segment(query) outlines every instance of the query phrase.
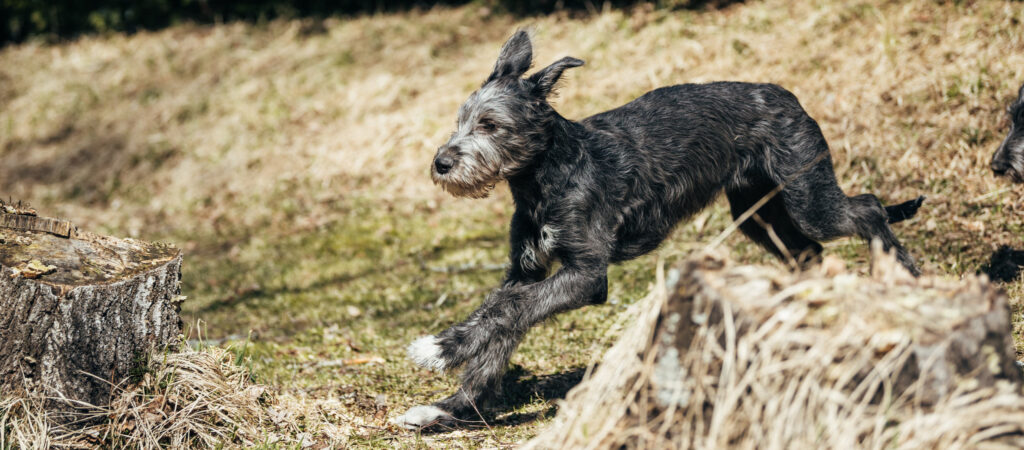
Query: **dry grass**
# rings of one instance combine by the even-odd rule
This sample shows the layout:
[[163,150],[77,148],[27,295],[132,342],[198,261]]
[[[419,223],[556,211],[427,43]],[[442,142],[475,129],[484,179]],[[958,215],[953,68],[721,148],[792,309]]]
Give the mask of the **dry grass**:
[[[456,107],[489,71],[497,48],[517,23],[469,7],[315,23],[294,21],[258,27],[236,24],[210,28],[184,27],[126,37],[85,38],[64,46],[23,45],[0,52],[6,89],[2,96],[0,143],[5,194],[32,200],[78,219],[91,228],[117,227],[133,234],[234,225],[255,226],[276,219],[314,225],[335,217],[328,201],[337,196],[443,202],[466,208],[470,201],[451,202],[429,184],[425,168],[433,150],[450,130]],[[1003,109],[1020,82],[1017,70],[1024,62],[1020,4],[986,1],[962,6],[931,1],[840,3],[821,0],[816,2],[760,2],[708,13],[653,11],[609,12],[578,21],[556,16],[525,20],[537,30],[537,55],[540,65],[569,52],[589,62],[571,73],[561,92],[560,108],[567,117],[580,117],[614,106],[660,85],[727,79],[776,82],[792,90],[824,128],[844,187],[852,191],[874,190],[893,200],[929,193],[931,218],[952,217],[963,238],[1000,233],[985,224],[1001,218],[975,213],[1002,204],[1014,214],[1019,188],[1008,189],[988,175],[986,162],[1003,129]],[[958,261],[934,258],[931,268],[957,268]],[[923,229],[924,241],[937,224]],[[952,183],[969,176],[971,183]]]
[[[916,219],[897,225],[896,232],[929,274],[957,277],[976,271],[999,244],[1021,247],[1023,189],[992,178],[986,164],[1006,129],[1004,109],[1018,87],[1024,62],[1024,4],[1013,2],[767,0],[735,5],[719,11],[605,11],[579,19],[561,15],[520,19],[495,15],[477,6],[341,19],[176,27],[157,32],[89,37],[58,45],[32,43],[0,49],[0,196],[28,200],[44,214],[66,216],[90,231],[174,242],[186,251],[183,282],[186,320],[204,320],[210,334],[231,344],[250,336],[253,376],[277,392],[312,399],[343,398],[343,412],[371,426],[353,428],[349,438],[354,446],[505,446],[532,435],[553,413],[551,402],[566,389],[541,389],[542,381],[582,371],[611,341],[608,316],[623,312],[650,288],[654,255],[611,269],[609,306],[572,312],[533,331],[514,359],[520,390],[491,428],[427,437],[386,429],[386,417],[455,389],[455,378],[420,371],[407,362],[401,348],[422,332],[436,331],[464,316],[499,279],[501,272],[483,269],[503,262],[510,201],[506,188],[481,201],[451,199],[430,184],[427,168],[434,149],[451,133],[457,107],[488,73],[501,42],[518,26],[534,27],[538,66],[570,53],[588,64],[568,72],[555,106],[567,117],[580,118],[618,105],[658,85],[728,79],[775,82],[795,92],[829,140],[839,182],[850,194],[870,191],[893,203],[925,194],[929,199]],[[729,210],[720,202],[679,228],[658,252],[668,262],[681,259],[729,225]],[[863,271],[868,267],[865,245],[842,239],[825,250]],[[725,242],[741,262],[769,262],[763,251],[736,234]],[[370,364],[326,366],[320,363],[362,358],[384,360]],[[1015,306],[1024,295],[1024,282],[1006,284]],[[436,269],[447,266],[470,268],[456,273]],[[1019,310],[1013,316],[1017,328],[1024,327]]]
[[0,442],[7,448],[134,448],[139,449],[241,447],[309,447],[324,448],[344,446],[348,435],[359,420],[345,415],[337,399],[312,399],[276,394],[272,388],[254,383],[248,370],[238,364],[238,356],[230,351],[214,347],[201,350],[186,349],[180,352],[153,355],[145,373],[138,383],[116,389],[110,406],[98,406],[75,403],[77,414],[45,412],[43,397],[9,396],[0,401]]
[[[981,387],[972,374],[950,378],[945,365],[927,359],[930,352],[957,345],[947,336],[952,330],[971,327],[962,320],[988,314],[990,301],[1005,308],[986,281],[972,276],[961,282],[940,278],[912,279],[890,258],[872,279],[841,273],[806,273],[798,275],[762,267],[726,265],[719,257],[701,256],[675,271],[665,290],[658,289],[638,306],[639,319],[605,355],[599,367],[571,392],[550,426],[524,448],[871,448],[973,448],[983,444],[1021,445],[1024,441],[1024,398],[1018,385],[1005,380]],[[983,369],[1000,373],[999,363],[1012,362],[1013,350],[999,345],[978,350],[988,355]],[[912,383],[901,380],[919,366],[923,368]]]
[[0,447],[5,448],[40,449],[50,447],[54,439],[62,439],[62,434],[55,437],[58,433],[41,412],[44,408],[42,398],[27,398],[23,396],[10,396],[6,394],[0,398]]

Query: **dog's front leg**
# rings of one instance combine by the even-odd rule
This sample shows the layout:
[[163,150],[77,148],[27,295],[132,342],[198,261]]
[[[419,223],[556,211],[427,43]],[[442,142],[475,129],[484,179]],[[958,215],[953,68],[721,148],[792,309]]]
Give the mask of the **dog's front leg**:
[[550,258],[546,255],[538,255],[532,243],[535,239],[536,227],[525,212],[518,208],[512,218],[510,226],[510,243],[509,266],[502,287],[506,288],[517,285],[535,283],[547,278],[550,266]]
[[[527,331],[534,325],[558,313],[578,308],[591,303],[606,290],[607,282],[606,274],[607,262],[585,264],[586,270],[574,265],[565,266],[553,276],[541,282],[498,289],[487,298],[482,306],[472,313],[467,320],[453,326],[436,336],[429,336],[418,341],[429,339],[429,345],[421,348],[432,352],[426,357],[414,357],[418,362],[427,361],[427,367],[442,369],[452,368],[465,361],[466,367],[462,377],[462,386],[457,393],[430,406],[416,406],[394,421],[400,425],[414,428],[474,415],[479,404],[498,389],[501,376],[510,357]],[[419,350],[414,342],[409,353]]]
[[534,250],[530,246],[530,235],[525,231],[529,228],[528,220],[518,211],[514,214],[511,225],[509,267],[501,288],[491,293],[480,308],[461,323],[453,326],[436,336],[424,336],[411,343],[407,349],[409,357],[419,366],[433,370],[447,370],[459,367],[475,354],[482,345],[481,335],[472,333],[478,322],[477,317],[490,308],[489,304],[502,303],[502,292],[511,292],[512,288],[540,282],[547,276],[549,268],[548,258],[539,258],[533,255]]

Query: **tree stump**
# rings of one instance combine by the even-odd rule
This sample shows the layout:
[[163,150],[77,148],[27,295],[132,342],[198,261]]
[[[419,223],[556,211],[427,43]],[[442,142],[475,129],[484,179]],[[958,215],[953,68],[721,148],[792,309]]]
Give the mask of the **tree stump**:
[[[815,339],[801,346],[800,340],[780,335],[775,357],[803,358],[807,351],[827,340],[834,341],[832,360],[838,361],[857,353],[863,360],[856,371],[844,374],[851,389],[885,368],[890,396],[911,395],[919,405],[930,406],[968,384],[975,386],[993,386],[999,379],[1018,384],[1021,380],[1011,330],[1010,311],[1004,291],[973,275],[957,282],[939,278],[913,278],[884,255],[874,257],[884,269],[876,268],[873,280],[846,273],[830,276],[806,274],[802,277],[751,266],[729,266],[713,258],[690,260],[684,268],[680,287],[671,296],[654,332],[663,345],[657,345],[660,360],[673,347],[676,352],[688,350],[697,336],[712,329],[722,340],[729,339],[739,344],[765,346],[759,339],[773,335],[764,324],[789,322],[793,330]],[[751,340],[747,333],[761,333]]]
[[845,263],[827,257],[821,268],[797,274],[775,268],[735,265],[713,254],[694,257],[667,274],[666,291],[659,288],[636,310],[637,322],[608,352],[597,369],[569,393],[551,425],[524,448],[576,447],[607,448],[972,448],[984,443],[1024,447],[1024,397],[1011,334],[1010,312],[1005,293],[982,277],[967,276],[960,280],[939,277],[913,278],[889,256],[876,253],[871,277],[844,272]]
[[181,332],[179,283],[182,252],[172,246],[101,236],[77,231],[69,222],[0,210],[0,394],[34,393],[47,396],[47,408],[66,412],[79,402],[104,406],[110,402],[112,386],[120,384],[145,362],[149,352],[173,342]]

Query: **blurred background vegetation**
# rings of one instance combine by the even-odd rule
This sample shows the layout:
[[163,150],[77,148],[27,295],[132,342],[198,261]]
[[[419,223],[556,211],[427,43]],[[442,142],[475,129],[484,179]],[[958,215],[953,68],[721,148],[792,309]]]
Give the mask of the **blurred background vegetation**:
[[[1024,79],[1024,3],[1014,1],[868,0],[753,0],[735,3],[558,1],[475,0],[447,6],[392,0],[326,3],[152,1],[114,4],[0,0],[0,198],[27,201],[43,215],[68,218],[88,232],[173,243],[183,249],[183,315],[193,340],[233,349],[258,381],[279,393],[323,402],[334,423],[350,427],[349,447],[508,447],[548,423],[559,399],[617,337],[630,308],[650,291],[659,259],[670,265],[703,248],[732,223],[724,198],[681,225],[656,252],[610,269],[609,304],[566,313],[533,329],[513,358],[504,399],[488,428],[428,437],[388,429],[386,419],[455,391],[457,376],[418,369],[405,356],[405,344],[465,318],[501,280],[513,199],[502,184],[485,200],[453,199],[431,183],[428,168],[435,150],[452,133],[459,105],[489,74],[502,43],[520,26],[533,29],[537,68],[569,54],[587,62],[564,76],[554,107],[567,118],[578,119],[622,104],[656,87],[679,83],[730,80],[778,83],[793,92],[824,131],[840,184],[848,194],[877,193],[886,204],[928,195],[920,215],[893,228],[927,274],[957,277],[977,271],[1001,244],[1020,249],[1024,226],[1024,187],[993,177],[987,163],[1009,128],[1006,110]],[[867,246],[855,239],[839,239],[825,248],[860,273],[869,270]],[[734,232],[723,246],[744,263],[781,264],[746,238]],[[1024,279],[1004,284],[1011,296],[1019,348],[1024,349]],[[341,445],[317,430],[301,428],[318,442]]]
[[643,3],[650,3],[659,8],[695,8],[707,6],[720,6],[738,1],[734,0],[658,0],[651,2],[632,0],[466,0],[427,1],[423,0],[251,0],[239,1],[217,0],[96,0],[86,1],[64,0],[55,1],[39,0],[1,0],[0,12],[0,45],[38,37],[53,40],[74,36],[85,33],[134,32],[141,30],[154,30],[181,23],[191,22],[203,24],[243,21],[263,22],[274,19],[315,18],[345,15],[392,12],[413,9],[427,9],[435,5],[454,6],[473,3],[504,13],[523,15],[543,14],[559,10],[570,10],[594,12],[605,7],[628,7]]

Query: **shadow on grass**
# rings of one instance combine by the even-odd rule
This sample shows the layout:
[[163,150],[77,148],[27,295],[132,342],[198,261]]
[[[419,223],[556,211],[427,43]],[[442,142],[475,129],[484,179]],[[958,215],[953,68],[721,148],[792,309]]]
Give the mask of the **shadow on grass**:
[[377,266],[371,266],[360,270],[317,279],[309,284],[299,285],[283,285],[270,288],[260,285],[239,288],[232,292],[214,299],[209,303],[189,312],[193,314],[199,314],[222,311],[264,298],[273,298],[279,295],[313,292],[332,287],[340,287],[365,277],[389,275],[404,270],[417,270],[422,273],[436,275],[448,275],[472,272],[484,272],[502,270],[488,265],[457,267],[442,266],[438,262],[445,253],[485,242],[498,245],[502,244],[505,238],[503,234],[474,236],[456,240],[446,239],[443,244],[426,251]]
[[386,269],[375,267],[368,268],[354,273],[346,273],[331,277],[321,278],[307,285],[301,286],[293,286],[287,285],[271,288],[265,288],[261,286],[256,286],[249,288],[242,288],[235,292],[216,299],[208,304],[189,312],[193,314],[199,314],[222,311],[227,309],[234,308],[253,301],[264,298],[272,298],[284,294],[298,294],[304,292],[315,291],[334,286],[342,286],[350,282],[370,275],[390,273],[408,265],[408,261],[400,261]]
[[586,367],[579,367],[556,373],[538,376],[524,370],[521,366],[516,366],[505,375],[502,384],[503,400],[493,408],[493,414],[500,415],[502,411],[514,410],[539,399],[549,403],[547,407],[539,411],[527,413],[512,413],[489,422],[493,426],[516,426],[532,422],[542,418],[551,418],[557,412],[557,408],[552,402],[560,399],[564,399],[570,390],[581,382],[586,372]]
[[[517,365],[508,371],[503,378],[501,398],[481,411],[483,420],[465,420],[457,426],[433,426],[420,431],[425,434],[441,434],[463,429],[483,429],[491,427],[513,427],[528,424],[543,418],[552,418],[557,411],[557,407],[551,402],[564,398],[570,390],[581,382],[586,372],[586,367],[579,367],[560,372],[537,376]],[[538,400],[549,404],[538,411],[522,413],[518,412],[506,413],[528,405]]]
[[[27,187],[47,186],[57,192],[58,202],[71,201],[76,204],[92,206],[105,205],[118,193],[124,193],[124,189],[175,158],[178,150],[167,146],[130,146],[125,133],[105,131],[98,120],[88,117],[87,113],[77,113],[58,120],[59,125],[48,135],[32,139],[11,138],[0,151],[0,192],[25,192]],[[96,100],[80,100],[76,95],[95,99],[97,94],[88,86],[72,86],[68,95],[86,105]]]

